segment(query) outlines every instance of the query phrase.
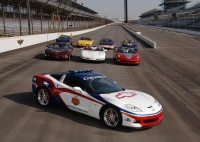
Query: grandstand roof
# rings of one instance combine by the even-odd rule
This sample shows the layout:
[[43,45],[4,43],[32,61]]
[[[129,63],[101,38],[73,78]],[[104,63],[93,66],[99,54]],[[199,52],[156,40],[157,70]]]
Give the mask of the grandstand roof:
[[196,4],[189,8],[187,9],[189,10],[200,9],[200,2]]
[[163,11],[168,11],[166,10],[173,9],[179,7],[183,7],[184,10],[186,8],[186,4],[192,1],[182,0],[162,0],[165,1],[158,6],[163,6]]
[[165,0],[165,2],[161,3],[159,6],[171,4],[185,4],[190,2],[192,1],[181,0],[183,1],[177,0]]
[[[42,9],[44,11],[50,13],[59,11],[67,14],[85,15],[90,16],[94,16],[94,14],[98,14],[98,13],[86,7],[75,2],[71,0],[65,0],[61,3],[54,0],[30,0],[30,4],[31,8],[35,9],[39,11]],[[0,0],[0,4],[5,5],[10,5],[18,7],[20,3],[21,8],[22,7],[25,7],[26,9],[27,5],[26,0]]]
[[149,17],[153,15],[157,15],[161,13],[162,11],[158,9],[153,9],[144,13],[141,13],[143,14],[138,17],[144,18],[145,17]]
[[166,10],[165,13],[174,13],[180,11],[181,11],[186,8],[183,6],[179,6],[181,7],[177,7],[169,9]]

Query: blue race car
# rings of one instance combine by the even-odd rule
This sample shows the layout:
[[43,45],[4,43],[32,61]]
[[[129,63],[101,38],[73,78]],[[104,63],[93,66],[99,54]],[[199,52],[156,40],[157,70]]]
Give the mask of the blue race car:
[[112,39],[106,38],[104,38],[100,40],[99,45],[104,48],[107,48],[114,49],[114,41]]
[[56,39],[56,42],[66,42],[71,44],[72,46],[72,38],[71,40],[70,36],[64,35],[62,35]]
[[127,39],[121,42],[123,48],[124,47],[135,48],[136,51],[138,48],[137,43],[133,40],[129,40]]

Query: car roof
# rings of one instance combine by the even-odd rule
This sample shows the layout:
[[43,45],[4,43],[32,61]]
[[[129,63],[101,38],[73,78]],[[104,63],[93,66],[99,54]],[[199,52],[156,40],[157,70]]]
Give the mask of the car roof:
[[69,37],[71,36],[65,35],[60,35],[60,37]]
[[61,44],[64,45],[62,44],[69,45],[69,43],[67,42],[54,42],[50,44],[55,44],[53,45],[57,44]]
[[75,77],[81,79],[85,78],[86,77],[99,76],[103,76],[101,74],[94,72],[92,71],[94,70],[88,69],[76,69],[74,70],[69,70],[66,74],[69,76]]

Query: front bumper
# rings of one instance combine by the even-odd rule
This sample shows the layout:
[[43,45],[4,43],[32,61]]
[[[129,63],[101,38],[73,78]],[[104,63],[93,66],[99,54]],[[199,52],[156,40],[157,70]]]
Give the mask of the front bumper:
[[140,64],[140,60],[139,59],[137,60],[126,60],[118,59],[117,57],[116,61],[117,63],[124,64],[137,65],[139,65]]
[[93,58],[85,57],[81,57],[82,60],[95,61],[100,61],[98,62],[102,61],[105,61],[105,58]]
[[110,49],[114,49],[114,45],[100,45],[101,47]]
[[91,46],[93,45],[90,43],[77,43],[78,48],[79,47],[84,47],[88,45]]
[[148,116],[136,116],[123,112],[122,113],[122,118],[123,120],[122,125],[125,126],[137,128],[151,127],[156,125],[160,123],[162,121],[163,117],[163,110],[160,111],[160,112],[154,115]]
[[51,54],[53,55],[45,54],[44,53],[45,57],[53,59],[65,59],[69,58],[69,55],[67,54],[56,54],[58,55],[54,54],[56,55]]

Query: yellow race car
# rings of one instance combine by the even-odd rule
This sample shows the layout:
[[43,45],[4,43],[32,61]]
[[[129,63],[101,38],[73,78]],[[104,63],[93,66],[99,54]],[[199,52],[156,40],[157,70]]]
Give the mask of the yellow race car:
[[84,47],[88,45],[92,46],[94,42],[95,41],[90,38],[86,37],[82,37],[78,40],[77,45],[77,47]]

